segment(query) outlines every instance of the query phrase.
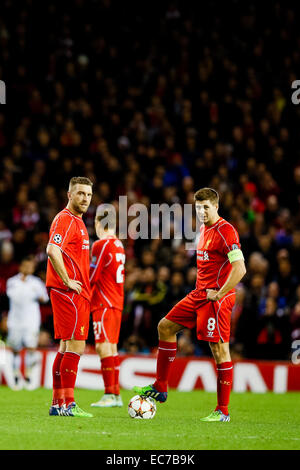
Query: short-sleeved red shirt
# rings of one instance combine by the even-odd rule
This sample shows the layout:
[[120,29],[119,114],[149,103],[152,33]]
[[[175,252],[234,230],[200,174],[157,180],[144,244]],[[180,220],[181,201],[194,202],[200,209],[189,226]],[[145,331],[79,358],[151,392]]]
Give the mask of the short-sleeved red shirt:
[[[85,225],[81,217],[76,216],[69,211],[70,210],[66,208],[58,213],[51,224],[49,238],[49,243],[59,247],[62,253],[64,264],[70,279],[77,280],[82,283],[82,288],[81,295],[90,301],[89,263],[89,236]],[[67,291],[71,290],[61,282],[62,281],[54,269],[50,260],[48,258],[46,281],[46,286],[50,288],[55,288]]]
[[90,281],[92,290],[91,311],[104,307],[111,307],[122,310],[124,301],[124,275],[125,253],[122,242],[116,236],[106,236],[108,237],[96,241],[92,247],[92,256],[90,268]]
[[214,289],[218,289],[222,287],[231,271],[232,267],[227,255],[231,251],[237,249],[241,249],[238,233],[232,225],[224,219],[220,217],[216,223],[210,226],[202,225],[200,231],[200,237],[197,249],[197,275],[196,290]]

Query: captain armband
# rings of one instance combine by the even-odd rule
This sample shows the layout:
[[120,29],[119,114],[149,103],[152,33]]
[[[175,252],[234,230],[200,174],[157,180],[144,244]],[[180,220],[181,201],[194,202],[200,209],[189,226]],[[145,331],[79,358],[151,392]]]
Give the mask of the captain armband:
[[245,259],[244,258],[242,251],[239,249],[235,249],[231,251],[227,254],[227,255],[230,262],[231,263],[235,261],[241,260]]

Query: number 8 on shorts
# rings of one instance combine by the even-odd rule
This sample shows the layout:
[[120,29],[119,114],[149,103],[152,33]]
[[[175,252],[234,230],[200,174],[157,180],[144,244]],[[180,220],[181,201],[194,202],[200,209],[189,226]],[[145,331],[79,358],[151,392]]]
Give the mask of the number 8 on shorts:
[[208,331],[213,331],[215,328],[215,322],[216,322],[215,318],[211,317],[208,320],[207,327]]

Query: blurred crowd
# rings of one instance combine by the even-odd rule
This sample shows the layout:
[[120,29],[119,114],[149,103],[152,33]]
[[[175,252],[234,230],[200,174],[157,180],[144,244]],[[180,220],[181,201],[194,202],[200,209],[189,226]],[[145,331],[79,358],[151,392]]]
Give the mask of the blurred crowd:
[[[71,4],[51,0],[39,6],[28,0],[17,6],[12,0],[3,0],[0,28],[0,79],[5,81],[7,89],[7,105],[0,110],[0,334],[5,338],[7,309],[6,280],[17,272],[20,261],[26,254],[34,254],[37,262],[37,274],[45,280],[46,254],[49,227],[54,216],[65,206],[68,183],[72,176],[87,176],[94,182],[94,196],[85,220],[92,241],[96,239],[93,224],[96,207],[103,202],[118,204],[119,195],[127,195],[129,204],[138,202],[150,207],[151,203],[193,203],[193,192],[204,186],[211,186],[220,193],[220,215],[232,223],[239,232],[248,272],[237,288],[237,298],[232,317],[232,357],[289,359],[292,341],[300,339],[300,148],[299,144],[300,108],[291,102],[291,83],[300,77],[300,59],[299,6],[275,0],[265,14],[263,2],[253,1],[161,2],[144,5],[140,2],[115,2],[108,0],[76,0]],[[184,240],[129,240],[125,242],[127,260],[125,290],[126,296],[119,348],[128,352],[148,352],[157,346],[157,323],[181,298],[194,288],[196,277],[196,255],[185,249]],[[185,331],[178,337],[179,355],[205,355],[209,353],[207,343],[197,342],[194,332]],[[42,306],[43,324],[39,346],[53,346],[51,305]]]

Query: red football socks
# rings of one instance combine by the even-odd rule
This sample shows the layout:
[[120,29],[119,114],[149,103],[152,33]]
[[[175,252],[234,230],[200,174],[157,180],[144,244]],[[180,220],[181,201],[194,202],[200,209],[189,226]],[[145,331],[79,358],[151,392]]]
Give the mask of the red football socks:
[[172,364],[176,356],[177,346],[177,342],[168,342],[159,340],[157,360],[157,364],[156,379],[155,383],[153,384],[156,389],[160,392],[167,392],[168,388],[168,379],[171,367]]
[[60,370],[61,378],[61,384],[63,389],[64,397],[64,401],[67,407],[71,403],[75,401],[74,398],[74,390],[77,374],[78,368],[78,364],[80,359],[80,355],[76,353],[72,352],[65,352],[63,358],[61,362]]
[[119,379],[120,363],[120,359],[118,354],[112,357],[114,357],[114,392],[112,392],[116,395],[120,395]]
[[115,364],[113,356],[109,356],[101,359],[101,368],[105,389],[105,394],[114,394],[115,380],[115,368],[114,364]]
[[61,362],[64,356],[64,353],[58,352],[54,360],[52,368],[53,386],[52,406],[53,405],[55,405],[62,406],[62,405],[64,401],[63,391],[62,387],[61,382],[60,368]]
[[217,394],[218,404],[215,410],[221,410],[224,414],[228,415],[228,408],[233,378],[233,362],[225,362],[217,365]]

